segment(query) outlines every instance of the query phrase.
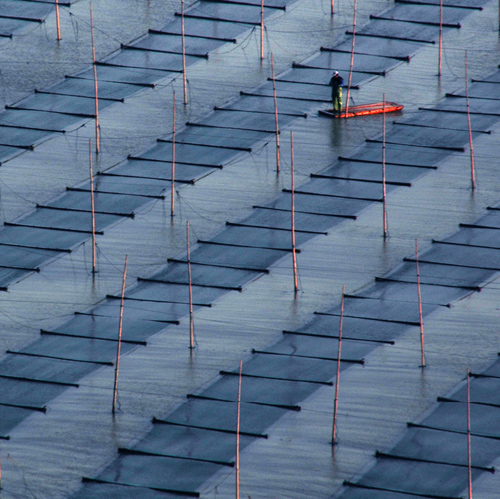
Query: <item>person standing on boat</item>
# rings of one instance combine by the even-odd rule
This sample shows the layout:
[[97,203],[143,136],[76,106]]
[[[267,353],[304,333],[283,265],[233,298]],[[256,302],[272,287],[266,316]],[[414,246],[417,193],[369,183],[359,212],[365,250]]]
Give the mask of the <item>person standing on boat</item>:
[[338,71],[335,71],[331,79],[329,84],[332,88],[332,97],[333,111],[334,115],[340,115],[342,110],[342,87],[344,83],[343,78],[339,75]]

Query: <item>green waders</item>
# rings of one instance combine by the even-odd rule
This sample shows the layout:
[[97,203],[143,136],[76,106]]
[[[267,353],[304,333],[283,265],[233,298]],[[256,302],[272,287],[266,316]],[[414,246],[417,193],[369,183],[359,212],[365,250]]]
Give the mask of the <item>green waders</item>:
[[335,94],[334,92],[332,96],[333,106],[333,112],[336,114],[341,114],[342,110],[342,87],[338,87],[338,88]]

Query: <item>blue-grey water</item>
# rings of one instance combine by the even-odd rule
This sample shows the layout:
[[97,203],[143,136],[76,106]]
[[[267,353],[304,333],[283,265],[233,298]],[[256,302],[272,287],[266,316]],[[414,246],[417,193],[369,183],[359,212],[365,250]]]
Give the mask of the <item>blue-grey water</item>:
[[[49,405],[47,414],[36,414],[24,421],[0,447],[2,470],[2,498],[64,498],[80,487],[80,476],[93,476],[116,455],[116,448],[133,442],[148,430],[151,417],[165,415],[190,393],[214,380],[219,369],[234,367],[240,358],[280,337],[282,329],[292,329],[310,319],[312,312],[338,302],[343,283],[351,293],[412,254],[416,237],[424,249],[430,240],[454,232],[459,222],[472,221],[487,205],[500,201],[496,163],[499,127],[489,136],[480,137],[475,144],[478,189],[473,196],[469,187],[468,154],[458,154],[410,188],[397,191],[389,199],[390,238],[385,244],[381,235],[381,210],[378,205],[365,211],[362,216],[307,244],[299,257],[300,292],[297,301],[293,299],[290,259],[286,258],[241,293],[229,293],[212,308],[198,311],[195,317],[198,346],[191,359],[187,347],[188,321],[184,321],[173,333],[156,335],[146,348],[139,348],[122,359],[120,377],[120,411],[115,421],[111,417],[112,368],[106,368],[85,379],[79,389],[70,389]],[[339,444],[333,459],[330,446],[332,390],[325,387],[303,405],[303,412],[291,414],[270,429],[270,439],[249,446],[242,455],[242,482],[245,497],[327,497],[340,488],[342,480],[359,474],[372,461],[373,449],[388,446],[403,432],[407,420],[418,418],[436,398],[462,379],[467,366],[478,370],[493,360],[500,345],[492,331],[496,330],[499,288],[495,281],[488,288],[433,316],[425,323],[430,368],[422,376],[418,366],[418,334],[409,334],[394,347],[378,348],[367,360],[366,366],[350,368],[343,376]],[[256,204],[274,198],[289,182],[289,137],[282,133],[283,175],[275,177],[273,143],[200,181],[197,185],[180,188],[174,225],[169,218],[170,199],[148,205],[134,220],[123,221],[99,240],[99,273],[94,283],[90,274],[89,244],[58,260],[0,295],[1,347],[18,348],[37,337],[40,327],[48,329],[119,288],[125,254],[129,254],[129,279],[149,273],[185,248],[185,222],[189,218],[194,238],[208,238],[221,230],[226,220],[239,220]],[[332,22],[329,1],[301,0],[267,22],[266,61],[259,63],[259,33],[249,31],[238,46],[229,45],[188,69],[190,105],[178,112],[179,123],[204,115],[215,105],[237,97],[240,90],[255,88],[270,75],[270,50],[274,53],[277,73],[340,38],[352,20],[353,2],[336,2],[337,13]],[[407,63],[353,93],[354,102],[381,100],[382,94],[405,105],[405,115],[436,102],[444,93],[464,86],[464,47],[469,51],[469,77],[480,77],[496,69],[499,60],[496,6],[491,1],[485,10],[466,19],[461,30],[445,36],[443,77],[437,78],[437,47],[425,48]],[[61,11],[63,41],[56,43],[54,15],[42,25],[0,46],[0,103],[7,104],[88,66],[90,58],[89,3],[83,0]],[[52,140],[0,166],[1,220],[9,221],[88,177],[88,139],[94,137],[92,122],[75,132]],[[143,92],[101,113],[102,152],[95,165],[102,170],[154,144],[157,137],[168,134],[172,126],[172,91],[181,96],[181,81]],[[300,180],[332,163],[337,156],[349,154],[381,129],[381,118],[361,118],[340,124],[334,122],[326,135],[324,120],[311,113],[306,122],[294,124],[295,162]],[[152,28],[162,27],[180,7],[177,2],[105,1],[93,3],[98,58]],[[203,498],[234,496],[234,475],[227,471],[206,485]],[[360,2],[358,26],[391,2]],[[387,375],[397,371],[399,382],[387,389]],[[484,497],[494,497],[495,485],[484,483]],[[322,144],[313,153],[307,148],[313,137]]]

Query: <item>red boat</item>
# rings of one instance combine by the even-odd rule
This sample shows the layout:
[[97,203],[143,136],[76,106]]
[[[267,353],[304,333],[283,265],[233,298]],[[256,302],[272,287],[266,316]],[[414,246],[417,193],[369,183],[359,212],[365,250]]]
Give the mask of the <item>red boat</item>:
[[333,109],[323,110],[319,110],[319,114],[334,118],[348,118],[352,117],[385,113],[394,112],[402,110],[404,106],[393,102],[384,102],[377,102],[379,103],[366,104],[353,106],[349,106],[346,113],[346,108],[343,109],[341,114],[334,114]]

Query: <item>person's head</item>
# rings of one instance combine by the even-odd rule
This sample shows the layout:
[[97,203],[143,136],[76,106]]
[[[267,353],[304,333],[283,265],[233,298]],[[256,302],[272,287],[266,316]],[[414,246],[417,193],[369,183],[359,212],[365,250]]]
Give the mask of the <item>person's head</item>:
[[338,76],[339,75],[338,71],[334,71],[334,76]]

